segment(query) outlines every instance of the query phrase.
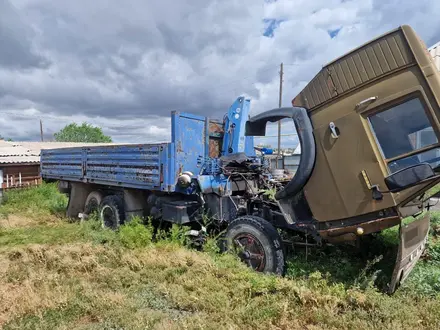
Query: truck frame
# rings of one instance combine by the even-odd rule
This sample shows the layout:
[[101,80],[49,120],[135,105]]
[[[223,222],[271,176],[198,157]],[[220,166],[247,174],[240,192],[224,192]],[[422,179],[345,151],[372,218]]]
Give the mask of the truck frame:
[[[399,225],[400,243],[394,271],[388,290],[391,294],[406,278],[424,250],[429,229],[429,215],[414,221],[407,226],[402,223],[404,218],[421,214],[430,205],[425,192],[440,182],[440,102],[440,75],[424,44],[410,26],[405,25],[372,40],[326,65],[292,101],[292,106],[267,111],[250,118],[250,100],[239,96],[221,121],[181,112],[172,112],[171,143],[136,144],[41,150],[41,174],[44,180],[58,180],[60,189],[69,195],[67,217],[85,217],[97,210],[104,226],[115,229],[135,215],[166,222],[189,225],[198,239],[205,229],[200,220],[209,215],[218,230],[225,230],[226,249],[240,248],[240,258],[255,270],[283,275],[285,268],[285,246],[280,232],[311,237],[316,245],[328,243],[352,243],[362,238]],[[254,147],[253,136],[265,136],[267,123],[290,118],[297,131],[302,152],[299,166],[293,177],[281,176],[270,168],[265,151]],[[420,137],[424,134],[430,136],[428,143]]]

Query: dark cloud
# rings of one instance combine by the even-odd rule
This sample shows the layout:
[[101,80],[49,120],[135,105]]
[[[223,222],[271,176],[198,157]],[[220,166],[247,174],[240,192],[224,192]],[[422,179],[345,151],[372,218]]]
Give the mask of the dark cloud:
[[[178,110],[220,118],[238,96],[244,93],[252,98],[252,112],[273,108],[278,102],[278,71],[280,62],[286,63],[284,81],[285,85],[283,103],[287,105],[305,83],[315,75],[325,63],[379,34],[402,23],[410,23],[428,44],[440,40],[440,23],[430,18],[433,12],[440,12],[437,0],[429,0],[421,4],[409,0],[401,1],[323,0],[303,1],[279,0],[269,4],[253,0],[196,0],[188,2],[171,0],[152,1],[138,0],[126,0],[123,5],[102,0],[57,1],[53,0],[14,0],[15,8],[6,0],[0,0],[0,110],[10,111],[31,108],[38,109],[38,116],[44,119],[48,134],[52,134],[71,120],[89,121],[100,125],[108,132],[122,140],[133,141],[169,136],[169,116],[171,111]],[[272,38],[263,37],[264,17],[284,20],[273,32]],[[22,125],[21,139],[25,135],[34,138],[38,128],[31,122]],[[327,32],[335,27],[342,28],[333,40]],[[0,126],[9,131],[8,123],[0,121]]]
[[5,67],[13,69],[43,68],[48,66],[49,62],[42,56],[36,53],[32,46],[32,31],[27,25],[14,7],[10,4],[8,0],[0,0],[0,43],[1,47],[0,56],[0,67]]

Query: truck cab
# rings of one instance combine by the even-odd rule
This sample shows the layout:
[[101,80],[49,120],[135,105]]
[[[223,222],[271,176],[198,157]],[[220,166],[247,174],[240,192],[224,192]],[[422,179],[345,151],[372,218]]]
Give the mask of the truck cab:
[[[292,101],[292,105],[306,108],[311,119],[316,143],[316,160],[313,173],[304,188],[305,195],[316,219],[321,222],[330,223],[334,220],[345,219],[379,211],[390,211],[394,208],[400,216],[407,216],[418,212],[423,205],[422,193],[439,182],[438,172],[439,158],[440,75],[424,43],[409,26],[403,26],[379,37],[326,65],[318,74]],[[325,199],[320,192],[325,187]]]

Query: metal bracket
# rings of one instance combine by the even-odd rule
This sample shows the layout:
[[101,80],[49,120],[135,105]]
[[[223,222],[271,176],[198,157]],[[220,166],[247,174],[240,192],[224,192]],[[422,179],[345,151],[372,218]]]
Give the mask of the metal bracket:
[[379,186],[377,185],[372,185],[366,171],[364,170],[363,169],[361,173],[368,189],[372,191],[372,198],[375,200],[381,200],[383,199],[383,195],[381,191],[379,190]]
[[334,139],[337,139],[339,137],[339,133],[337,128],[334,123],[335,122],[330,122],[329,125],[330,131],[331,129],[331,134]]
[[366,107],[377,100],[379,98],[376,96],[372,96],[356,104],[356,110],[359,110],[360,108],[364,108]]

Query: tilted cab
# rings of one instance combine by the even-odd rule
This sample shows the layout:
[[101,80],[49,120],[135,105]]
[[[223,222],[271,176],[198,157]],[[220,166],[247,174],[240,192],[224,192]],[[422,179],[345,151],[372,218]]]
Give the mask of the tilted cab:
[[[316,147],[316,161],[312,175],[304,188],[304,192],[315,219],[321,222],[354,218],[364,215],[399,209],[402,215],[417,213],[418,206],[406,204],[440,181],[433,171],[440,163],[439,123],[440,75],[425,45],[409,26],[403,26],[375,39],[326,65],[315,77],[292,101],[293,106],[306,108],[312,121]],[[399,182],[404,184],[402,189],[395,189]],[[390,211],[390,217],[394,219],[397,214]],[[430,164],[429,169],[421,167],[425,163]],[[397,223],[391,221],[390,226]]]

